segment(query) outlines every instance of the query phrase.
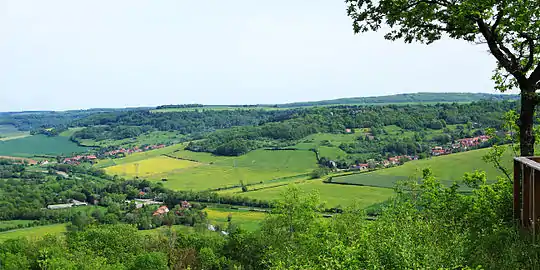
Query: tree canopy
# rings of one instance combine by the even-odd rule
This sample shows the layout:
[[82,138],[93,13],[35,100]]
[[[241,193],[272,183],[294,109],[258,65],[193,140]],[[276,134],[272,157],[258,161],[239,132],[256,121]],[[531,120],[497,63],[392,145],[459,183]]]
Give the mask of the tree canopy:
[[384,26],[390,27],[384,38],[391,40],[402,39],[406,42],[410,43],[414,41],[430,44],[445,37],[481,44],[486,44],[490,52],[496,59],[498,64],[494,71],[493,79],[498,90],[504,91],[514,88],[520,88],[522,97],[521,112],[519,123],[521,136],[521,155],[530,155],[534,154],[533,118],[535,107],[540,101],[536,92],[540,87],[540,2],[533,0],[380,0],[346,0],[348,7],[348,14],[352,19],[355,33],[380,30]]

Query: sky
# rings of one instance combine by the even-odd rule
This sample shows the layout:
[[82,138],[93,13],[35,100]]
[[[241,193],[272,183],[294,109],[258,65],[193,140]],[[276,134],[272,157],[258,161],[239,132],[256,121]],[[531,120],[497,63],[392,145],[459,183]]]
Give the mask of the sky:
[[354,34],[343,0],[276,0],[272,1],[230,0],[187,1],[183,0],[104,0],[84,1],[62,0],[0,0],[0,111],[45,110],[148,106],[192,103],[215,104],[268,104],[419,92],[477,92],[496,93],[491,78],[495,62],[486,47],[453,40],[443,40],[429,46],[384,40],[383,33]]

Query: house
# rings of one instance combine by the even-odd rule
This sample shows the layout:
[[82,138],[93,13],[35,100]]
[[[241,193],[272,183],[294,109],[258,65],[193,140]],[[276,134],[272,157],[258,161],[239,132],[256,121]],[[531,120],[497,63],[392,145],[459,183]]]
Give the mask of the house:
[[88,204],[87,202],[83,202],[76,200],[72,200],[72,206],[87,206]]
[[399,163],[399,159],[400,161],[399,157],[389,157],[388,159],[389,163],[394,165]]
[[352,129],[348,128],[344,130],[346,131],[344,132],[348,133],[352,133]]
[[68,204],[61,204],[49,205],[48,204],[47,209],[55,210],[53,209],[63,209],[72,207],[72,204],[70,203],[66,203]]
[[169,212],[169,210],[167,206],[160,206],[153,214],[153,216],[163,215]]
[[442,148],[443,147],[438,146],[431,149],[431,155],[433,156],[437,156],[444,155],[448,152]]
[[191,204],[189,202],[185,201],[184,200],[181,204],[181,207],[184,208],[190,208],[191,206]]
[[356,169],[361,170],[361,171],[369,169],[369,164],[365,163],[362,163],[360,164],[355,165],[351,168]]

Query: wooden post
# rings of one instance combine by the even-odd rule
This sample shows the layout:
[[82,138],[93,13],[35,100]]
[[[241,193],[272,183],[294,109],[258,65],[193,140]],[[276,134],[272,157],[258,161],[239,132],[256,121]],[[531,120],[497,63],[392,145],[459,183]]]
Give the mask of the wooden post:
[[530,217],[531,219],[530,213],[531,191],[530,187],[531,179],[531,173],[532,169],[526,165],[522,165],[523,178],[522,191],[522,207],[521,218],[522,224],[525,228],[530,226]]
[[539,227],[539,223],[538,223],[540,216],[540,171],[535,171],[534,178],[532,190],[533,190],[533,203],[533,213],[532,220],[534,225],[533,230],[536,231]]
[[521,175],[521,164],[518,160],[514,160],[514,164],[513,195],[513,203],[514,217],[515,219],[519,219],[521,215],[520,216],[521,209],[520,205],[521,199],[520,201]]

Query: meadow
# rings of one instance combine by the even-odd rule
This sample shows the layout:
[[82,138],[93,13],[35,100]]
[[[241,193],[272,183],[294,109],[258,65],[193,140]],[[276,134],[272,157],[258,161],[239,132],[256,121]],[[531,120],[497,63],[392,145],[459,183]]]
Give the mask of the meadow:
[[240,157],[215,157],[208,155],[204,155],[204,161],[215,160],[207,165],[189,168],[179,171],[165,172],[148,177],[149,180],[156,181],[160,181],[165,178],[164,186],[176,190],[202,190],[220,188],[237,185],[242,181],[247,184],[254,183],[258,183],[270,181],[284,177],[288,177],[303,174],[307,174],[317,167],[315,154],[310,151],[275,151],[258,149]]
[[130,147],[144,145],[153,145],[160,144],[177,143],[181,141],[185,136],[175,132],[163,131],[154,131],[139,135],[135,138],[129,138],[120,140],[116,140],[110,139],[100,141],[90,140],[80,140],[81,145],[85,146],[100,147],[109,147],[113,146],[118,147]]
[[[464,173],[468,172],[472,172],[476,170],[485,171],[487,176],[488,180],[493,181],[503,174],[492,165],[487,163],[482,160],[483,156],[488,153],[489,149],[481,149],[458,153],[426,159],[408,162],[400,166],[363,173],[337,177],[333,178],[332,182],[357,184],[361,185],[392,188],[398,180],[406,180],[410,177],[421,177],[423,169],[430,168],[438,179],[445,184],[452,184],[453,182],[462,180]],[[512,160],[512,153],[508,150],[503,158],[505,168],[510,168]]]
[[0,222],[0,229],[12,228],[15,227],[19,225],[25,225],[34,222],[33,220],[3,220],[1,221]]
[[66,232],[66,224],[54,224],[52,225],[38,226],[34,227],[19,229],[2,232],[0,232],[0,242],[10,239],[14,239],[23,237],[32,238],[40,238],[48,234],[54,235],[59,234]]
[[0,125],[0,141],[5,141],[15,139],[23,138],[31,135],[26,131],[19,131],[18,129],[11,125]]
[[161,156],[165,154],[169,154],[180,149],[184,148],[184,144],[177,144],[169,146],[163,148],[142,152],[134,153],[127,156],[123,158],[113,159],[107,159],[99,160],[95,167],[102,168],[119,165],[136,162],[152,158]]
[[156,174],[162,174],[194,167],[201,165],[200,163],[195,162],[186,160],[182,160],[168,157],[164,156],[158,156],[142,160],[118,165],[106,168],[106,172],[113,175],[125,176],[132,177],[136,176],[141,177],[151,177]]
[[[314,191],[318,192],[322,202],[324,202],[326,207],[344,207],[349,206],[354,203],[358,206],[364,208],[374,204],[382,202],[388,199],[392,196],[394,191],[392,189],[364,186],[339,185],[323,183],[322,180],[304,180],[296,183],[297,187],[304,192],[310,192]],[[237,195],[244,196],[251,198],[262,200],[272,201],[280,197],[280,195],[289,187],[287,185],[277,187],[245,192]]]
[[52,137],[48,137],[44,135],[34,135],[32,136],[5,141],[0,141],[0,155],[23,157],[30,157],[38,155],[48,155],[52,156],[63,155],[69,155],[76,153],[86,152],[90,148],[81,147],[69,140],[69,138],[61,136]]
[[235,224],[246,230],[250,231],[254,231],[260,227],[260,221],[266,217],[266,213],[244,210],[210,207],[205,209],[205,211],[208,215],[207,217],[210,224],[219,225],[223,228],[227,227],[228,216],[231,215],[231,223]]

